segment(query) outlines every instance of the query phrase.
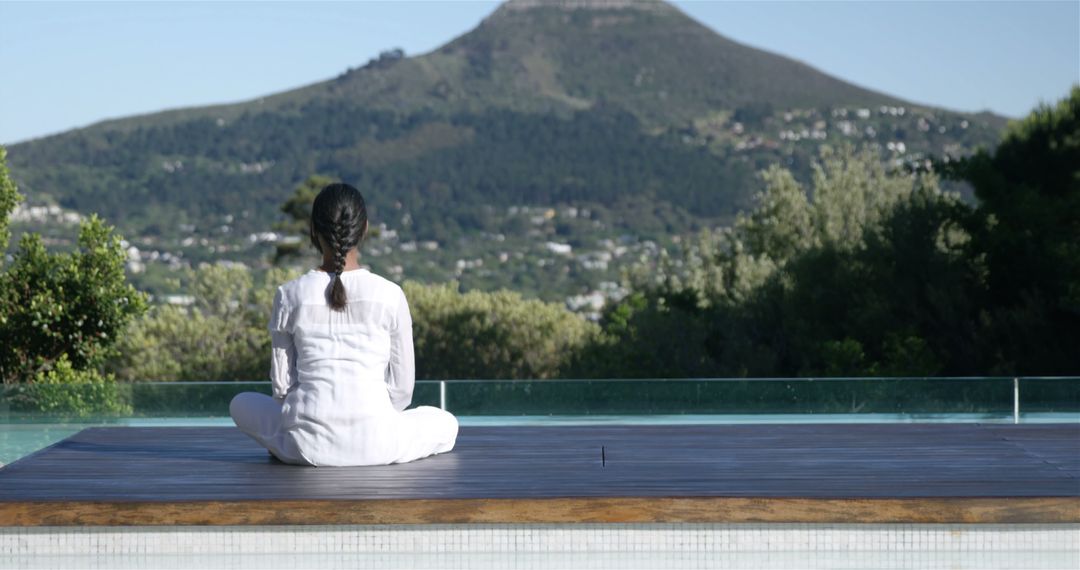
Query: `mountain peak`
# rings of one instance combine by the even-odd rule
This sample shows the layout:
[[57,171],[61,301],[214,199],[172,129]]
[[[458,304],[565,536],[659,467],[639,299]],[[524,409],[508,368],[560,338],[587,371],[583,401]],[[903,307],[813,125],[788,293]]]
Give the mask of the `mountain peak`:
[[499,6],[497,12],[511,12],[526,11],[538,8],[554,8],[568,11],[573,10],[616,10],[667,11],[674,8],[662,0],[508,0]]

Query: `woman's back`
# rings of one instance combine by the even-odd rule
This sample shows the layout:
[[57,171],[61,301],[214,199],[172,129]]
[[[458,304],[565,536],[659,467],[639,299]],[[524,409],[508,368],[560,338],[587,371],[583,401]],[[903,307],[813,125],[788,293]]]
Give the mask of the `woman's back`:
[[272,342],[271,375],[273,398],[257,393],[238,394],[230,404],[230,412],[238,427],[285,462],[313,465],[369,465],[405,462],[453,449],[459,426],[453,414],[427,405],[405,411],[411,400],[415,377],[411,314],[401,287],[358,266],[358,247],[368,229],[366,206],[359,190],[346,184],[334,183],[323,188],[312,204],[310,234],[312,244],[323,256],[322,266],[277,288],[269,324]]
[[[377,464],[407,461],[430,454],[423,433],[436,432],[456,436],[457,426],[451,415],[435,408],[419,409],[401,413],[411,400],[414,381],[411,317],[405,295],[398,285],[362,268],[340,274],[348,300],[341,312],[327,306],[325,293],[333,276],[317,269],[279,287],[270,321],[275,359],[271,374],[276,393],[285,393],[282,408],[282,444],[307,462],[317,465]],[[444,423],[440,428],[415,423]]]
[[[300,277],[281,286],[271,319],[271,333],[290,335],[295,351],[295,379],[277,378],[278,382],[297,383],[295,390],[305,395],[322,394],[327,396],[318,403],[322,407],[333,406],[341,409],[342,414],[356,416],[383,414],[394,411],[389,392],[394,387],[397,409],[404,409],[411,395],[414,372],[413,368],[410,313],[404,294],[398,285],[364,269],[341,273],[348,300],[343,311],[334,311],[326,303],[325,292],[332,275],[314,269]],[[285,403],[304,404],[303,398],[295,397]]]

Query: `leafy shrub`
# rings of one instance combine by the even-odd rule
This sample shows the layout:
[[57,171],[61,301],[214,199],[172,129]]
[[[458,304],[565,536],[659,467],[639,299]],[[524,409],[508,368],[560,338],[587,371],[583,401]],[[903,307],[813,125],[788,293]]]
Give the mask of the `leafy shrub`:
[[688,244],[681,259],[663,255],[658,264],[638,266],[629,278],[636,293],[605,313],[602,342],[587,349],[581,364],[591,375],[669,377],[720,376],[782,376],[927,375],[979,364],[969,357],[976,339],[970,324],[978,315],[971,296],[978,293],[978,272],[963,250],[968,236],[960,226],[971,210],[954,196],[940,192],[933,175],[887,171],[874,154],[845,149],[824,152],[814,171],[812,190],[804,189],[789,171],[773,166],[762,173],[767,188],[757,196],[757,207],[738,217],[733,227],[706,232]]
[[103,415],[128,415],[132,413],[128,391],[118,384],[112,375],[103,375],[95,369],[76,370],[66,356],[62,355],[50,368],[38,370],[31,382],[10,385],[7,390],[6,398],[14,412],[35,412],[53,415],[74,416]]
[[597,326],[559,304],[525,299],[518,293],[504,290],[493,292],[472,291],[461,294],[455,282],[438,285],[425,285],[406,281],[404,288],[412,313],[418,379],[474,379],[557,378],[566,373],[570,359],[600,332]]
[[267,327],[274,292],[277,286],[293,277],[294,273],[280,269],[269,270],[260,286],[256,287],[250,271],[245,268],[220,265],[205,265],[189,272],[187,288],[195,299],[191,306],[156,305],[142,318],[132,323],[120,343],[120,355],[109,365],[119,378],[132,381],[159,381],[264,380],[269,372],[270,339]]
[[[0,276],[0,379],[6,385],[22,385],[14,394],[18,407],[60,413],[117,412],[125,409],[112,378],[98,373],[99,367],[115,353],[116,340],[129,321],[145,310],[145,297],[126,282],[124,271],[126,253],[113,229],[94,215],[80,224],[77,249],[71,252],[49,253],[39,234],[24,234],[10,262]],[[21,199],[6,170],[4,148],[0,149],[0,245],[8,245],[7,220],[14,206]]]

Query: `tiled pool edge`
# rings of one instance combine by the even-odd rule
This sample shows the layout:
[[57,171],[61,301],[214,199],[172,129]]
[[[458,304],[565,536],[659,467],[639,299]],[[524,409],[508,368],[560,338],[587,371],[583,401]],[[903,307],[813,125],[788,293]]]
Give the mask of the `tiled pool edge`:
[[582,523],[574,524],[366,525],[287,526],[63,527],[0,527],[0,557],[118,554],[166,555],[199,554],[340,553],[421,553],[695,552],[714,551],[737,552],[820,552],[869,551],[924,552],[929,551],[974,552],[1047,551],[1080,554],[1080,524],[827,524],[809,523],[727,524],[602,524]]
[[54,570],[76,568],[119,570],[150,568],[166,570],[196,568],[287,570],[388,569],[561,570],[569,567],[596,570],[663,570],[732,567],[766,570],[813,569],[908,569],[946,570],[1053,569],[1080,567],[1080,524],[602,524],[570,524],[246,526],[221,527],[11,527],[0,530],[0,570]]
[[937,551],[1074,551],[1080,553],[1080,524],[1021,524],[999,525],[961,524],[585,524],[566,525],[548,524],[522,525],[396,525],[172,527],[0,527],[0,551],[1,555],[116,553],[178,554],[219,552],[242,553],[347,551],[361,553],[396,552],[424,553],[455,552],[576,552],[673,551],[724,548],[736,551],[784,552],[802,549],[837,551]]

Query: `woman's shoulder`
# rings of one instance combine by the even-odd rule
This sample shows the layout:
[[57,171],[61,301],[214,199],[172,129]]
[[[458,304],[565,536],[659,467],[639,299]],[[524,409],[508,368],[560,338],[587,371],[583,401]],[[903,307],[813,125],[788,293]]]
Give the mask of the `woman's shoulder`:
[[327,283],[327,274],[313,269],[278,286],[276,293],[278,300],[287,305],[296,306],[303,304],[306,299],[316,292],[321,298]]
[[366,268],[363,268],[343,273],[342,276],[350,290],[356,288],[361,290],[356,292],[386,302],[396,302],[399,297],[403,293],[401,288],[397,283]]
[[316,270],[311,270],[297,276],[290,280],[285,282],[278,286],[278,290],[283,291],[291,291],[299,288],[312,277]]
[[[341,277],[351,298],[362,298],[387,302],[395,302],[403,295],[403,291],[398,284],[365,268],[343,272]],[[305,300],[314,299],[321,303],[325,297],[326,288],[330,283],[332,275],[318,269],[313,269],[279,286],[278,294],[287,304],[296,305],[303,304]]]

